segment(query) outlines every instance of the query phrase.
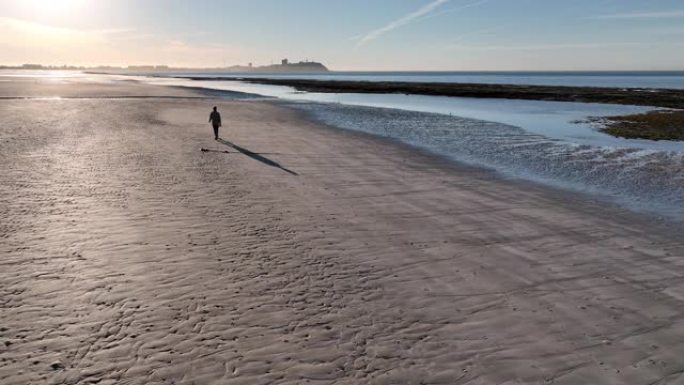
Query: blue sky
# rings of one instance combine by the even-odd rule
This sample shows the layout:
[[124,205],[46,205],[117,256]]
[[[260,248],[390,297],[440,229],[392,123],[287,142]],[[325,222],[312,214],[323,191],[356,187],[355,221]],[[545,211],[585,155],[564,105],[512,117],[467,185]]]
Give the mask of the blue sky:
[[366,0],[3,0],[0,5],[0,62],[8,64],[35,62],[50,64],[163,64],[204,67],[249,63],[268,64],[287,57],[293,60],[308,59],[321,61],[333,69],[346,70],[684,70],[684,0]]

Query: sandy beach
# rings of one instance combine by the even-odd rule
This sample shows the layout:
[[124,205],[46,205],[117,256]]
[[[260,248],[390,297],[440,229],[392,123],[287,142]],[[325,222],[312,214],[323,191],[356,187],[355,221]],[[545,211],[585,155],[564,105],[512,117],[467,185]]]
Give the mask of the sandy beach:
[[[462,166],[393,141],[317,124],[301,113],[268,101],[223,101],[195,91],[130,82],[94,83],[0,81],[0,384],[54,384],[680,384],[684,382],[684,251],[680,227],[618,208],[593,198],[500,177],[493,172]],[[222,141],[215,141],[206,118],[215,104],[223,116]],[[72,99],[49,99],[58,94]]]

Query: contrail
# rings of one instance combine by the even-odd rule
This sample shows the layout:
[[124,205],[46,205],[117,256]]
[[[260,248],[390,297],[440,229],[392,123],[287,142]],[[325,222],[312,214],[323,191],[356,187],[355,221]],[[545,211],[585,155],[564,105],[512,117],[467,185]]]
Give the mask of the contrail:
[[459,11],[464,10],[468,8],[475,7],[491,2],[493,0],[480,0],[475,2],[463,5],[459,7],[454,8],[450,8],[442,11],[430,14],[420,18],[418,21],[420,21],[428,19],[446,14]]
[[360,47],[395,29],[401,27],[410,23],[416,19],[428,14],[440,6],[448,2],[450,0],[435,0],[416,11],[401,18],[397,19],[382,27],[372,31],[360,38],[356,47]]

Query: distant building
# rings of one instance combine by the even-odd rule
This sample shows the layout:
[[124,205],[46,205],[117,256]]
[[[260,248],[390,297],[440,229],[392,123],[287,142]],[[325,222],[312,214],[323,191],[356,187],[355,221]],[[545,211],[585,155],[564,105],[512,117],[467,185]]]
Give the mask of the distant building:
[[286,59],[282,59],[281,64],[281,65],[286,66],[290,63],[289,62],[287,58]]

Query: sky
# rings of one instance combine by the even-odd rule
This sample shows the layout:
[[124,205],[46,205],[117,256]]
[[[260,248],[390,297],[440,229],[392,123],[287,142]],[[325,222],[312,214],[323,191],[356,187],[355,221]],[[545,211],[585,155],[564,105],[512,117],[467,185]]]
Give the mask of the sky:
[[13,65],[28,63],[56,65],[165,65],[191,67],[211,67],[244,64],[267,65],[288,57],[292,62],[308,59],[322,62],[333,70],[621,70],[684,70],[684,1],[680,0],[261,0],[0,0],[0,64]]

